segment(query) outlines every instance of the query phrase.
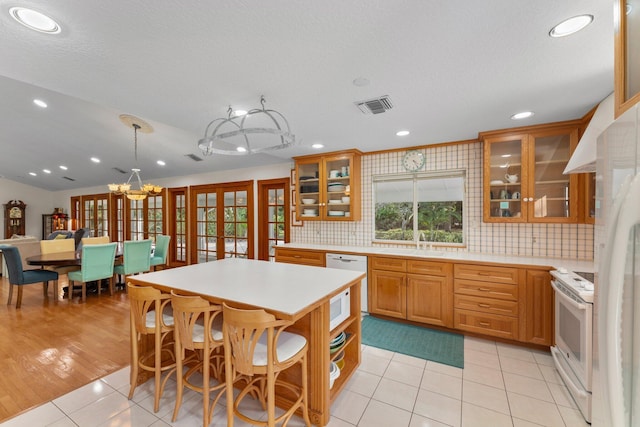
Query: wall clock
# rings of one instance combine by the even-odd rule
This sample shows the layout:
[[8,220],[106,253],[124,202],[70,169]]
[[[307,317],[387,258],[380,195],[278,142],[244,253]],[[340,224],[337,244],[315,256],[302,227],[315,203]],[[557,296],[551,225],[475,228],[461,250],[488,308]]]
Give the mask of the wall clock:
[[407,171],[414,172],[420,170],[424,166],[425,162],[425,156],[423,152],[416,150],[410,150],[405,153],[403,158],[402,163],[404,167]]

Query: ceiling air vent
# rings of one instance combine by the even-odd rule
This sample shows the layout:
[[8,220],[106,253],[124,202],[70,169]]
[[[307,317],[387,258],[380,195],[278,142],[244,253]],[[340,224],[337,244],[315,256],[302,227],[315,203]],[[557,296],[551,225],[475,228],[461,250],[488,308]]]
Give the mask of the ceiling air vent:
[[126,174],[127,173],[126,171],[122,169],[117,167],[113,167],[112,169],[122,174]]
[[63,176],[63,180],[64,179],[71,181],[76,181],[75,179],[65,176]]
[[194,154],[186,154],[188,155],[184,155],[192,160],[199,162],[204,160],[200,157]]
[[378,114],[383,113],[394,107],[388,95],[380,97],[364,101],[360,101],[355,103],[361,111],[365,114]]

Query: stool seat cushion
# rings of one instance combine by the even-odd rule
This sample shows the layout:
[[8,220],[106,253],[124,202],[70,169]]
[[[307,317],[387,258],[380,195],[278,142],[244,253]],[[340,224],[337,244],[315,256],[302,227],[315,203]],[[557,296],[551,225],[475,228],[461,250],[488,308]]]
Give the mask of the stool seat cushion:
[[[223,341],[222,324],[222,320],[221,316],[217,316],[214,320],[212,326],[211,335],[214,340],[219,341]],[[195,324],[193,331],[193,342],[204,343],[204,326],[199,324]]]
[[[281,333],[277,342],[277,348],[276,352],[278,361],[285,361],[293,356],[303,349],[307,342],[307,341],[303,336],[285,331]],[[254,353],[253,362],[254,366],[267,366],[267,333],[264,332],[256,345]]]
[[23,272],[23,283],[26,284],[58,280],[58,273],[53,271],[45,270],[28,270]]
[[[155,310],[151,310],[147,312],[146,317],[145,323],[147,328],[155,328]],[[173,326],[174,322],[173,315],[164,313],[162,314],[164,324],[168,326]]]

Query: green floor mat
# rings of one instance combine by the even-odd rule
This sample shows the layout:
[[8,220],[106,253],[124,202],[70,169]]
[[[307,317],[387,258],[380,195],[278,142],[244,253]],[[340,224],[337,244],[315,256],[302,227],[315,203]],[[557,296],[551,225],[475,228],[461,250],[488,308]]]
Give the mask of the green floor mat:
[[384,349],[460,368],[464,367],[464,339],[463,335],[435,330],[424,327],[415,326],[392,321],[383,320],[372,316],[364,316],[362,323],[362,343],[366,345]]

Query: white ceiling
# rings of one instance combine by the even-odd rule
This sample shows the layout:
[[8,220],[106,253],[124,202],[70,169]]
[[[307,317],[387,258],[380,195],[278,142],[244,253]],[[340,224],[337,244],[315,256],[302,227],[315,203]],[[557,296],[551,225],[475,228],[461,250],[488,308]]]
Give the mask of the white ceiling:
[[[399,0],[247,1],[69,0],[62,2],[0,0],[0,176],[50,190],[79,188],[126,180],[113,166],[126,170],[136,166],[133,160],[133,131],[122,124],[117,116],[124,113],[141,117],[154,127],[154,133],[138,135],[138,163],[144,180],[289,161],[292,156],[314,153],[311,143],[324,143],[324,152],[352,148],[371,151],[475,138],[480,131],[580,118],[613,90],[613,0],[490,0],[476,1]],[[208,157],[197,163],[184,156],[191,153],[200,155],[197,144],[210,120],[224,116],[228,107],[248,109],[259,107],[260,94],[266,96],[266,106],[284,113],[300,143],[273,155]],[[19,4],[48,14],[63,27],[59,35],[46,35],[22,27],[9,16],[8,9]],[[593,14],[595,22],[578,34],[558,39],[548,37],[549,28],[566,18],[585,13]],[[363,115],[353,102],[389,94],[395,107],[382,115]],[[532,118],[516,122],[508,118],[523,109],[536,111]],[[50,107],[41,110],[32,103],[33,98],[44,99]],[[363,76],[371,83],[361,88],[351,82]],[[401,138],[394,135],[399,129],[410,129],[411,135]],[[99,165],[89,162],[91,155],[102,159]],[[167,161],[163,168],[154,163],[159,159]],[[58,168],[60,163],[70,167],[65,173]],[[53,170],[51,175],[42,174],[43,167]]]

